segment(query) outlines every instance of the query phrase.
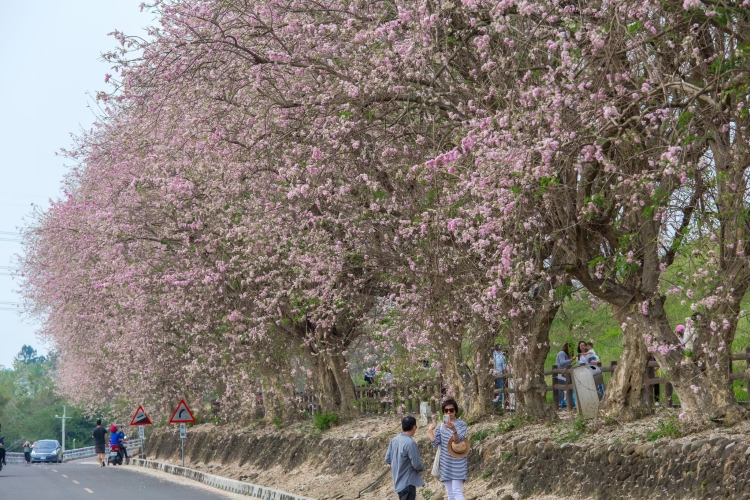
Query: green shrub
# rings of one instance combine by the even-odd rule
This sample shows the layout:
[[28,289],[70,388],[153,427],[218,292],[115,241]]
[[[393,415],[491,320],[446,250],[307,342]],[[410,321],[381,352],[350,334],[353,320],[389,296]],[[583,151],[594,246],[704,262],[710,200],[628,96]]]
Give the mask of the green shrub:
[[483,471],[481,475],[482,479],[486,479],[492,475],[493,471],[488,469],[488,470]]
[[511,451],[507,451],[509,452],[504,452],[502,455],[502,460],[505,461],[509,461],[513,456],[513,452]]
[[272,422],[276,429],[281,429],[282,427],[282,421],[280,417],[279,416],[275,416],[272,418]]
[[324,431],[337,424],[339,420],[339,418],[337,414],[330,412],[324,413],[315,413],[313,416],[313,423],[316,428],[321,431]]
[[583,418],[579,418],[574,421],[573,427],[576,432],[580,433],[584,433],[586,430],[587,421]]
[[503,421],[498,424],[497,431],[502,433],[509,432],[516,428],[523,426],[523,420],[518,417],[514,417],[508,420]]
[[481,441],[488,437],[492,432],[490,429],[485,429],[480,431],[479,431],[471,436],[469,440],[472,443]]
[[656,430],[648,433],[646,437],[648,441],[655,441],[663,437],[674,438],[679,438],[681,435],[680,425],[678,419],[673,414],[658,421]]
[[732,387],[735,395],[736,401],[741,402],[747,402],[749,398],[747,387],[747,382],[742,380],[735,380]]

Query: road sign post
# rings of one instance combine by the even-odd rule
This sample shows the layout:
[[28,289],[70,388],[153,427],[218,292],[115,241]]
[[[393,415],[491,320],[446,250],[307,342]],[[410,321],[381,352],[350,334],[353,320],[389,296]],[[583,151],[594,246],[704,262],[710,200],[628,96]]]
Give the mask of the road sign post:
[[142,406],[139,405],[130,423],[131,426],[137,426],[139,430],[139,437],[142,441],[141,440],[140,452],[139,456],[145,460],[145,426],[153,424],[150,418],[146,413]]
[[175,424],[180,424],[180,433],[182,456],[182,466],[184,467],[185,464],[184,459],[184,444],[187,432],[186,423],[195,423],[196,421],[190,409],[184,399],[180,401],[170,420],[170,423]]
[[186,424],[184,423],[180,423],[180,434],[181,444],[182,460],[182,464],[183,468],[185,466],[184,451],[184,444],[187,432]]
[[139,454],[142,459],[145,459],[145,426],[139,426],[138,429],[139,433],[139,437],[141,441],[140,452]]

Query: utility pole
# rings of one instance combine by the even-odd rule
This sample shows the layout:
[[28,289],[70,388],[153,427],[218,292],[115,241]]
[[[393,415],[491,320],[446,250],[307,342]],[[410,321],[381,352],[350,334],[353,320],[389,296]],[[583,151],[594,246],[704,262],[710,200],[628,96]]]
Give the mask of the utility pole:
[[62,448],[63,456],[62,460],[64,461],[65,446],[65,439],[66,435],[65,428],[65,423],[66,419],[71,418],[66,416],[66,407],[64,406],[63,416],[61,416],[55,415],[55,418],[63,420],[62,421]]

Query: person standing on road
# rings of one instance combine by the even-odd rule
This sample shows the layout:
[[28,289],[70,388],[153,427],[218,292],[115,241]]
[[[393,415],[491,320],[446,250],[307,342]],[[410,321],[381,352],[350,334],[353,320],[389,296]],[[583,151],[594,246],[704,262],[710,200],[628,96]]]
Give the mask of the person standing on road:
[[30,456],[31,448],[31,444],[27,441],[25,441],[23,447],[24,457],[27,465],[29,465],[31,461],[31,454]]
[[95,452],[97,455],[97,459],[100,467],[105,467],[106,465],[105,457],[106,449],[106,440],[107,432],[106,428],[102,427],[101,419],[96,420],[96,426],[92,433],[92,437],[95,441]]
[[457,418],[458,406],[454,399],[446,399],[441,406],[444,416],[444,421],[437,430],[434,422],[428,428],[428,434],[433,448],[440,447],[439,467],[440,475],[440,480],[445,486],[448,500],[464,500],[463,485],[467,478],[468,464],[467,458],[469,450],[465,439],[468,425],[463,421]]
[[402,433],[392,439],[389,445],[385,458],[385,463],[391,465],[394,486],[394,490],[398,495],[400,500],[416,500],[416,487],[420,487],[425,485],[420,473],[424,470],[417,445],[413,437],[417,429],[416,420],[413,416],[407,416],[402,419]]

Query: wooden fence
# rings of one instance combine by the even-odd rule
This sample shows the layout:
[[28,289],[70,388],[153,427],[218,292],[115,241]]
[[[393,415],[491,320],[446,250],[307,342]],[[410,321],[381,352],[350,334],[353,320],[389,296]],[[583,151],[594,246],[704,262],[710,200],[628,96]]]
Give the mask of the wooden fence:
[[[651,359],[645,368],[644,383],[642,390],[644,401],[650,404],[657,402],[667,407],[680,407],[674,401],[674,389],[668,379],[662,376],[657,377],[656,372],[659,368],[659,363]],[[571,373],[572,368],[559,369],[555,364],[552,369],[544,372],[545,377],[552,376],[552,384],[545,387],[547,392],[553,391],[553,403],[556,408],[560,408],[560,391],[564,392],[567,410],[574,411],[574,406],[568,403],[572,400],[573,387]],[[746,347],[744,351],[732,355],[729,370],[729,378],[730,382],[737,380],[746,380],[750,390],[750,347]],[[504,393],[503,404],[505,410],[515,410],[512,383],[512,377],[508,374],[504,374],[498,379],[505,379],[504,389],[495,389],[495,394]],[[618,362],[613,360],[609,366],[598,364],[603,374],[608,373],[613,374],[617,368]],[[732,370],[736,361],[745,362],[745,371],[736,373]],[[558,383],[557,375],[562,375],[565,379],[565,383]],[[603,384],[606,392],[606,380]],[[659,401],[655,401],[657,393]]]
[[[414,414],[420,412],[420,402],[429,402],[432,412],[436,413],[445,393],[441,380],[436,379],[426,381],[401,384],[367,385],[355,387],[356,406],[362,414],[383,414],[400,412]],[[642,390],[644,401],[654,405],[658,393],[659,403],[667,407],[680,407],[675,401],[673,387],[664,376],[656,376],[659,366],[656,361],[650,360],[645,368],[644,383]],[[556,408],[560,408],[560,395],[563,391],[567,411],[574,411],[573,405],[568,403],[572,401],[573,389],[571,372],[572,368],[559,369],[556,364],[551,369],[544,372],[545,377],[551,377],[553,383],[545,387],[546,392],[552,392],[552,403]],[[730,369],[729,380],[747,380],[750,389],[750,347],[746,347],[744,351],[732,355]],[[496,397],[503,394],[501,411],[515,411],[515,392],[512,374],[505,373],[495,379],[504,381],[503,388],[493,390]],[[314,393],[305,392],[296,394],[297,404],[301,408],[311,412],[317,409],[318,399]],[[612,375],[618,367],[618,361],[612,361],[608,367],[598,364],[602,373]],[[745,363],[745,372],[733,373],[733,364],[738,361]],[[557,378],[558,374],[565,378],[565,383],[560,383]],[[603,380],[605,394],[608,380]]]

